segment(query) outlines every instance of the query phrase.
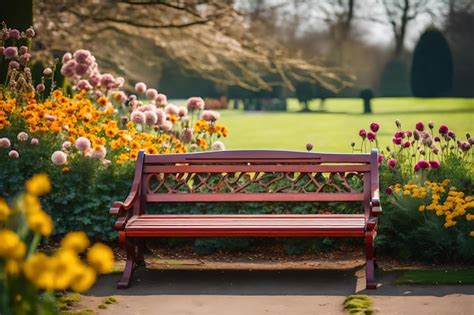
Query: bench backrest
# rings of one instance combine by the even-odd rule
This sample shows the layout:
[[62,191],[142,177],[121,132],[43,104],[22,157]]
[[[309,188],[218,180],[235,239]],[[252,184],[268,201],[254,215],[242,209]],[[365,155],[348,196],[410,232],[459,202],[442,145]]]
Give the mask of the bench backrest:
[[367,211],[372,190],[378,189],[378,174],[377,151],[373,150],[370,154],[342,154],[271,150],[228,150],[226,151],[160,155],[146,155],[141,151],[137,161],[134,183],[139,183],[140,201],[141,209],[135,209],[142,214],[145,203],[164,202],[234,202],[249,201],[254,202],[277,201],[281,202],[298,201],[362,201]]

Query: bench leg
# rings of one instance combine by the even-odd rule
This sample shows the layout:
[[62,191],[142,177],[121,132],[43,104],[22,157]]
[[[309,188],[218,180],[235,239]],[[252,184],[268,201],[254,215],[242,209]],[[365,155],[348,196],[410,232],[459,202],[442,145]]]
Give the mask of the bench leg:
[[369,231],[371,232],[366,232],[365,236],[366,256],[366,289],[376,289],[377,285],[375,281],[375,274],[374,270],[375,264],[375,254],[374,241],[376,233],[375,231]]
[[138,241],[137,242],[137,255],[136,264],[139,266],[146,266],[144,255],[145,252],[147,248],[146,245],[145,240],[140,240]]
[[124,289],[130,286],[131,279],[133,272],[137,265],[137,249],[134,243],[123,236],[122,237],[118,236],[121,241],[121,245],[124,245],[126,250],[127,258],[125,266],[124,271],[121,278],[117,284],[117,289]]

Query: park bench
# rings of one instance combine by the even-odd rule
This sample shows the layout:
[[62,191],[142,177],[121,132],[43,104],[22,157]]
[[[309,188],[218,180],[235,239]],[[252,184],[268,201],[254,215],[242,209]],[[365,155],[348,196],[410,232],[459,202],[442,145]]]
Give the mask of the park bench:
[[[268,150],[225,151],[161,155],[147,155],[140,151],[130,194],[124,202],[115,202],[110,210],[111,214],[118,217],[114,227],[118,230],[119,244],[126,250],[127,258],[123,274],[117,285],[118,289],[128,287],[135,267],[144,263],[145,240],[151,237],[360,237],[365,239],[366,271],[366,286],[371,289],[376,288],[374,273],[374,241],[377,231],[377,216],[382,213],[379,198],[379,184],[377,150],[372,150],[371,154],[339,154]],[[186,214],[147,214],[147,205],[154,203],[178,203],[204,203],[223,202],[321,202],[351,202],[361,213],[351,214],[337,214],[326,211],[318,214],[223,214],[219,215],[201,214],[190,215]]]

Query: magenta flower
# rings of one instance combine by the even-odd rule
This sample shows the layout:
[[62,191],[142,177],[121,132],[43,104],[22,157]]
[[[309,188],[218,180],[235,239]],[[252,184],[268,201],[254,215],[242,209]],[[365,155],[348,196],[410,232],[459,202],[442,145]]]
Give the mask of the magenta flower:
[[51,160],[54,164],[58,165],[62,165],[66,163],[67,161],[67,155],[62,151],[56,151],[52,154],[51,159]]
[[415,172],[418,172],[420,170],[420,166],[417,164],[415,164],[414,169]]
[[402,143],[402,139],[397,137],[394,137],[392,140],[393,143],[397,145],[400,145]]
[[135,84],[135,90],[136,92],[142,94],[143,92],[144,94],[147,89],[147,88],[146,84],[142,82],[139,82]]
[[439,129],[439,133],[443,135],[444,135],[448,134],[449,130],[449,129],[447,125],[441,125]]
[[363,139],[365,139],[367,137],[367,133],[365,129],[360,129],[359,132],[359,136]]
[[392,195],[393,193],[393,189],[390,187],[388,187],[385,189],[385,193],[389,195]]
[[418,165],[420,169],[428,169],[430,166],[429,162],[428,162],[424,160],[419,160],[416,165]]
[[435,138],[434,136],[434,141],[436,142],[440,142],[441,141],[440,137],[436,136]]
[[389,159],[387,162],[387,166],[391,168],[395,168],[397,165],[397,160],[393,159]]
[[417,122],[415,128],[416,126],[416,130],[420,131],[424,131],[425,127],[423,123],[424,122]]
[[395,133],[394,137],[403,139],[404,137],[405,139],[405,132],[401,131],[399,131]]
[[376,133],[379,129],[380,127],[378,123],[374,122],[370,124],[370,128],[372,132]]
[[368,140],[372,142],[376,139],[376,134],[371,132],[370,131],[367,135]]
[[471,144],[469,142],[465,141],[463,141],[460,145],[460,149],[464,152],[466,152],[470,150],[471,146]]
[[14,58],[18,56],[18,48],[13,46],[9,46],[11,47],[6,47],[3,52],[3,56],[4,55],[6,59],[10,59]]
[[383,154],[379,154],[378,157],[378,163],[379,165],[383,162],[385,158]]
[[456,136],[456,134],[452,131],[448,131],[448,135],[447,133],[448,137],[449,137],[454,140],[455,140]]
[[411,142],[409,141],[405,141],[403,144],[403,148],[409,148],[411,146]]
[[204,100],[200,97],[192,97],[187,100],[187,105],[188,109],[192,111],[197,110],[203,110],[205,106],[205,104]]
[[313,148],[313,144],[309,143],[306,144],[306,149],[307,151],[311,151]]
[[10,158],[15,159],[19,158],[19,154],[18,151],[14,150],[10,150],[12,151],[9,151],[8,155]]
[[408,138],[409,138],[414,134],[410,131],[406,131],[405,133]]
[[429,160],[429,165],[430,165],[432,169],[436,169],[440,168],[440,164],[439,161],[435,160],[431,160],[430,162]]

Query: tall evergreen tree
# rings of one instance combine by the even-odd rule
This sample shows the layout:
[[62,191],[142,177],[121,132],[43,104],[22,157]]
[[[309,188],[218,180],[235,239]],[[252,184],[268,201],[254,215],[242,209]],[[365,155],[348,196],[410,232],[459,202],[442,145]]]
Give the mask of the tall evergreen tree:
[[419,97],[429,97],[446,96],[452,90],[453,80],[453,61],[451,51],[448,43],[442,33],[435,29],[427,29],[421,36],[414,50],[411,72],[411,87],[413,95]]

